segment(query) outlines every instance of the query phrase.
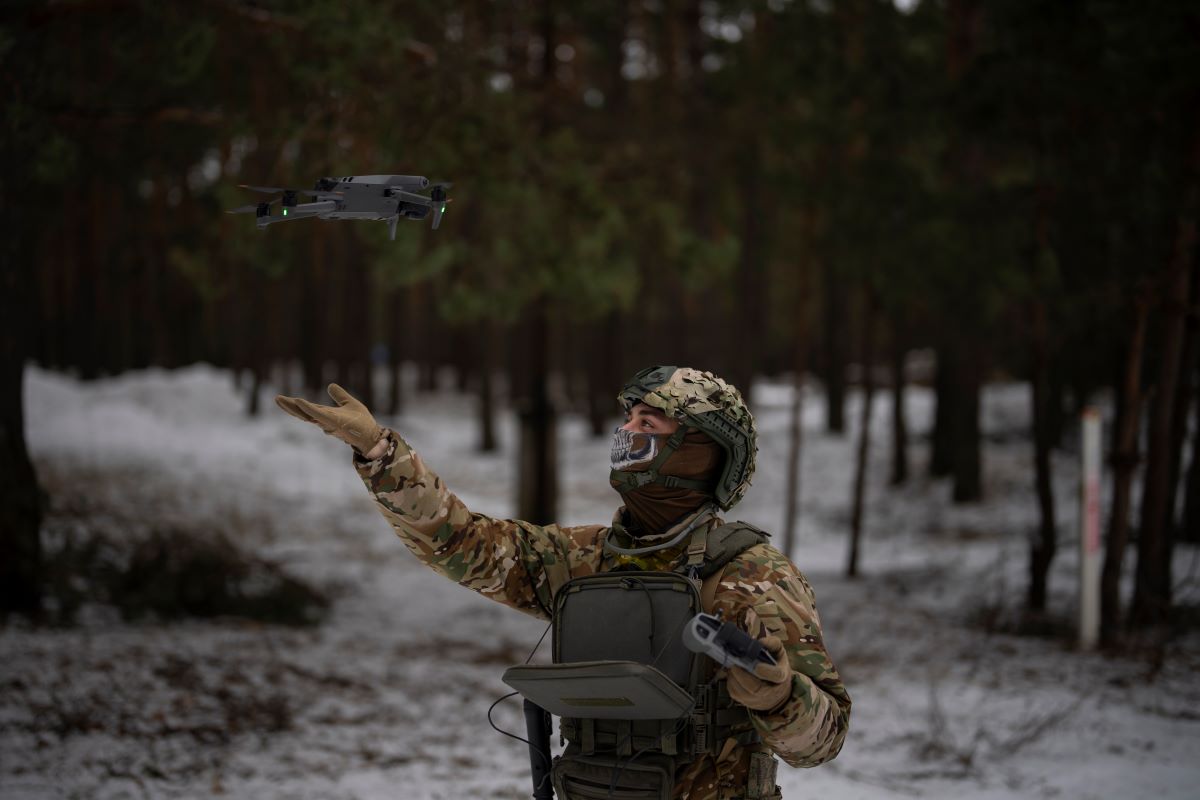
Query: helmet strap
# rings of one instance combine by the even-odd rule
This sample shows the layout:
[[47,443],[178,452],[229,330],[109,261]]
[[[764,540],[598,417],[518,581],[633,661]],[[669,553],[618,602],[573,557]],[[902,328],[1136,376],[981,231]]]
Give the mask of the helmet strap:
[[646,470],[633,472],[610,470],[610,479],[620,493],[624,494],[646,485],[657,484],[672,488],[681,488],[705,491],[711,487],[705,482],[672,476],[659,475],[659,470],[670,456],[680,447],[690,427],[681,423],[679,427],[670,437]]

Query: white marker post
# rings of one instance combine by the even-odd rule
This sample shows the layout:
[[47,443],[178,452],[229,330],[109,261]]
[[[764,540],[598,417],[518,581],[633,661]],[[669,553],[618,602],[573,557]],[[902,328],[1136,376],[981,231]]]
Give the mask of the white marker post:
[[1080,525],[1079,645],[1082,650],[1094,650],[1098,643],[1100,619],[1099,577],[1100,555],[1100,517],[1101,415],[1095,407],[1086,407],[1081,414],[1081,428]]

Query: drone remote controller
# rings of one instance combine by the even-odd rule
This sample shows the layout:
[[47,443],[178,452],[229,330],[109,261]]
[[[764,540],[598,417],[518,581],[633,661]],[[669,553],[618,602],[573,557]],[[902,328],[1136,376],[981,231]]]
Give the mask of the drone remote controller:
[[685,625],[682,636],[684,645],[691,651],[707,655],[723,666],[738,666],[753,674],[757,663],[775,665],[775,659],[759,640],[753,638],[730,622],[724,622],[717,616],[699,613]]

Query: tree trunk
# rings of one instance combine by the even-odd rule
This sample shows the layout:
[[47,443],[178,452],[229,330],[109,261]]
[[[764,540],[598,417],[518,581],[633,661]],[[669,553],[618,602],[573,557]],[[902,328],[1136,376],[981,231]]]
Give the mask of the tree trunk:
[[826,397],[826,431],[840,434],[845,432],[844,406],[845,402],[845,362],[847,305],[845,288],[830,260],[825,267],[823,279],[824,309],[823,318],[823,379]]
[[495,421],[495,399],[494,372],[496,368],[496,351],[497,327],[494,322],[486,321],[479,326],[480,337],[479,348],[479,380],[478,384],[479,402],[479,427],[480,435],[479,450],[486,453],[495,451],[498,446]]
[[869,299],[864,314],[862,351],[862,400],[856,470],[853,491],[849,554],[847,566],[847,577],[853,578],[857,576],[864,515],[864,503],[870,439],[870,424],[874,393],[873,364],[874,313],[875,303]]
[[795,347],[793,393],[789,425],[789,445],[787,467],[787,482],[783,531],[783,553],[790,558],[794,552],[799,532],[803,433],[803,399],[806,353],[803,331],[798,329]]
[[979,421],[982,368],[979,352],[972,350],[960,351],[951,376],[955,383],[951,441],[951,458],[954,483],[952,496],[955,503],[975,502],[982,499],[981,431]]
[[389,398],[388,405],[389,413],[394,416],[399,415],[402,411],[404,406],[403,397],[403,363],[397,359],[393,359],[390,365],[389,374]]
[[909,473],[908,428],[905,404],[906,375],[905,366],[907,352],[898,336],[893,336],[891,365],[892,379],[892,459],[890,483],[893,487],[906,483]]
[[372,308],[369,302],[372,289],[360,241],[349,225],[342,228],[343,236],[341,251],[346,261],[341,325],[343,346],[339,357],[347,366],[349,384],[345,386],[351,393],[369,407],[374,407],[374,385],[371,361]]
[[[789,447],[787,467],[787,482],[783,531],[783,552],[790,558],[794,552],[799,534],[803,440],[804,383],[808,365],[808,330],[809,326],[807,298],[810,272],[808,264],[798,264],[794,300],[795,314],[792,333],[792,367],[794,371],[793,390],[789,428]],[[802,227],[808,221],[802,216],[800,220]]]
[[[263,320],[258,315],[258,299],[264,296],[261,273],[253,271],[241,277],[245,291],[236,291],[240,329],[238,348],[239,352],[239,367],[234,371],[236,383],[246,392],[245,407],[247,416],[256,417],[260,410],[259,396],[262,388],[264,368]],[[249,370],[249,381],[244,383],[243,370]]]
[[1032,326],[1033,330],[1031,391],[1035,471],[1035,485],[1040,517],[1038,533],[1031,543],[1030,555],[1028,607],[1032,612],[1045,611],[1049,568],[1056,553],[1057,533],[1050,458],[1053,445],[1050,405],[1050,377],[1051,371],[1045,303],[1038,301],[1034,304]]
[[612,434],[608,424],[618,410],[614,399],[620,385],[628,377],[620,374],[619,354],[620,342],[620,325],[618,312],[612,311],[604,319],[589,326],[594,358],[593,362],[585,372],[589,426],[592,436],[601,437]]
[[[952,338],[942,344],[938,352],[938,404],[931,472],[936,475],[951,475],[953,479],[953,498],[956,503],[978,500],[981,495],[979,425],[978,421],[981,372],[979,345],[968,338],[980,323],[976,317],[983,306],[977,290],[971,290],[962,298],[961,307],[950,309],[950,317],[943,322]],[[976,0],[949,0],[946,7],[946,78],[952,91],[959,94],[969,91],[971,69],[979,48],[980,33],[984,30],[982,5]],[[984,181],[981,172],[984,144],[969,133],[971,125],[963,116],[960,105],[953,114],[957,119],[944,150],[944,166],[951,199],[977,197]],[[945,363],[946,375],[941,375]]]
[[324,317],[319,307],[323,301],[320,284],[323,278],[323,225],[314,230],[312,245],[309,250],[310,262],[302,274],[303,287],[300,324],[298,324],[300,356],[302,367],[304,396],[310,398],[316,397],[322,388],[323,375],[325,331],[321,328]]
[[392,293],[388,311],[389,353],[390,364],[389,375],[389,395],[388,408],[391,415],[398,415],[402,412],[404,405],[403,369],[406,352],[405,344],[407,315],[405,311],[404,300],[407,295],[407,290],[398,290]]
[[605,402],[605,393],[601,387],[602,377],[597,373],[601,370],[597,364],[590,369],[586,369],[584,374],[585,410],[588,421],[589,431],[592,437],[601,438],[606,432],[606,422],[613,405]]
[[518,413],[521,432],[519,456],[518,518],[537,524],[549,524],[555,521],[557,511],[556,414],[548,392],[549,348],[549,331],[548,310],[544,299],[534,303],[527,325],[528,363],[525,391]]
[[955,415],[956,398],[954,394],[955,384],[950,375],[953,368],[948,346],[943,345],[937,349],[935,381],[935,412],[931,442],[931,451],[929,469],[931,476],[942,477],[950,475],[952,471],[952,421]]
[[467,394],[471,391],[472,374],[478,367],[479,358],[476,349],[476,345],[466,327],[462,325],[457,325],[452,328],[450,341],[451,347],[450,358],[455,370],[455,391],[461,394]]
[[420,393],[433,393],[438,389],[437,370],[437,366],[432,355],[427,354],[423,354],[419,356],[418,367],[417,391]]
[[979,413],[982,367],[979,354],[963,341],[945,344],[938,350],[936,383],[937,399],[930,466],[930,473],[935,476],[950,475],[953,479],[953,499],[955,503],[973,502],[982,498]]
[[[1066,412],[1065,401],[1065,382],[1062,370],[1051,370],[1049,377],[1047,410],[1048,418],[1048,434],[1052,448],[1061,448],[1063,444],[1063,438],[1069,418],[1073,417]],[[1082,406],[1086,404],[1086,395],[1081,393],[1075,399],[1075,405],[1080,407],[1075,411],[1082,412]],[[1074,413],[1073,418],[1078,419],[1079,413]]]
[[[35,262],[31,257],[22,217],[22,198],[0,193],[0,215],[9,225],[10,235],[0,241],[0,614],[15,612],[36,614],[41,610],[43,566],[40,533],[42,510],[40,493],[35,472],[25,443],[23,397],[23,372],[31,338],[28,332],[35,329],[32,276]],[[0,150],[1,163],[11,163],[12,154]]]
[[1147,458],[1138,542],[1138,558],[1131,620],[1138,624],[1160,624],[1166,622],[1171,602],[1171,581],[1168,515],[1170,457],[1172,446],[1170,438],[1181,365],[1180,361],[1186,322],[1185,314],[1189,297],[1190,260],[1195,243],[1195,221],[1191,212],[1195,202],[1193,197],[1179,223],[1172,268],[1164,299],[1163,349],[1148,437]]
[[[1182,520],[1177,540],[1195,544],[1200,543],[1200,400],[1198,400],[1196,415],[1197,419],[1192,438],[1191,457],[1185,489],[1185,499]],[[1195,376],[1196,384],[1200,385],[1200,373]]]
[[[550,301],[543,295],[532,300],[526,316],[526,379],[518,412],[520,431],[519,459],[518,514],[521,519],[537,524],[548,524],[554,521],[557,513],[556,416],[548,386],[551,358]],[[542,0],[538,23],[542,37],[543,47],[541,70],[541,106],[540,135],[543,140],[548,138],[554,128],[555,92],[555,48],[557,41],[557,20],[554,0]]]
[[739,390],[748,406],[753,404],[753,371],[760,361],[761,345],[766,339],[766,305],[765,288],[768,282],[765,278],[766,244],[764,240],[771,223],[763,217],[771,214],[772,203],[763,195],[766,191],[762,173],[762,157],[759,133],[756,128],[752,133],[750,141],[743,144],[739,172],[741,196],[743,200],[741,233],[742,239],[738,289],[741,335],[728,339],[736,351],[730,361],[728,378]]
[[418,366],[416,391],[420,393],[430,393],[437,390],[437,351],[438,347],[434,329],[436,321],[430,312],[431,290],[429,282],[413,285],[410,290],[412,298],[411,307],[415,314],[413,321],[415,324],[413,341],[415,342],[414,359]]
[[1104,645],[1113,645],[1120,619],[1120,580],[1123,561],[1129,535],[1129,517],[1132,493],[1132,478],[1138,462],[1138,436],[1141,411],[1141,374],[1148,315],[1148,300],[1141,296],[1136,302],[1133,331],[1126,359],[1123,379],[1119,389],[1118,414],[1114,428],[1113,454],[1111,460],[1113,472],[1112,507],[1101,579],[1101,638]]
[[82,249],[78,253],[80,281],[78,287],[80,294],[78,309],[80,313],[70,319],[74,330],[72,340],[78,344],[80,356],[78,362],[81,377],[86,380],[95,379],[102,375],[101,328],[98,317],[105,300],[106,281],[96,279],[105,273],[100,261],[107,253],[102,235],[107,207],[100,196],[103,192],[99,179],[94,179],[91,191],[91,200],[87,217],[79,226],[85,230],[84,237],[76,240]]
[[1166,507],[1167,511],[1168,547],[1172,549],[1182,526],[1182,513],[1177,517],[1177,493],[1183,465],[1183,455],[1186,444],[1193,397],[1196,392],[1196,386],[1193,378],[1200,348],[1200,325],[1198,321],[1197,311],[1200,307],[1200,261],[1194,261],[1191,266],[1190,296],[1185,313],[1185,330],[1180,362],[1180,372],[1170,436],[1171,448]]
[[258,416],[260,409],[260,404],[259,400],[263,384],[263,373],[257,363],[251,370],[251,380],[248,387],[247,403],[246,408],[247,412],[247,416],[254,417]]

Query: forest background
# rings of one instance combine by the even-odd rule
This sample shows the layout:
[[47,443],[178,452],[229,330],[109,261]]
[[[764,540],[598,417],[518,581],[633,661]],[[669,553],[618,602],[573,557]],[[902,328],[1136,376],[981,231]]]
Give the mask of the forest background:
[[[54,588],[39,532],[46,504],[24,443],[23,372],[28,362],[89,378],[204,361],[233,370],[254,416],[262,386],[315,398],[333,380],[390,414],[405,404],[404,369],[416,369],[419,389],[433,389],[442,367],[453,367],[458,390],[478,394],[479,449],[494,449],[497,410],[514,407],[521,421],[518,516],[548,522],[557,512],[556,417],[583,413],[598,437],[610,430],[614,390],[633,371],[653,362],[703,366],[749,390],[752,376],[811,376],[824,392],[827,430],[844,431],[847,386],[888,392],[893,409],[890,481],[900,493],[911,480],[908,442],[931,436],[930,472],[947,477],[956,503],[984,501],[980,392],[991,379],[1028,382],[1035,470],[1027,479],[1042,522],[1030,541],[1026,608],[1034,619],[1046,606],[1046,576],[1063,533],[1056,519],[1051,453],[1078,447],[1075,418],[1092,401],[1112,407],[1105,447],[1111,488],[1103,582],[1105,643],[1118,648],[1129,623],[1165,639],[1191,616],[1171,606],[1174,543],[1200,541],[1200,465],[1197,216],[1200,211],[1200,12],[1192,2],[945,2],[652,0],[605,2],[151,2],[10,2],[1,13],[0,258],[0,599],[6,612],[43,616]],[[382,224],[308,221],[257,231],[249,218],[222,213],[254,199],[238,183],[309,187],[320,175],[414,173],[455,182],[442,228],[403,222],[393,243]],[[932,430],[910,430],[901,399],[910,380],[933,384],[937,406]],[[1129,607],[1121,607],[1120,576],[1131,571],[1136,582]]]

